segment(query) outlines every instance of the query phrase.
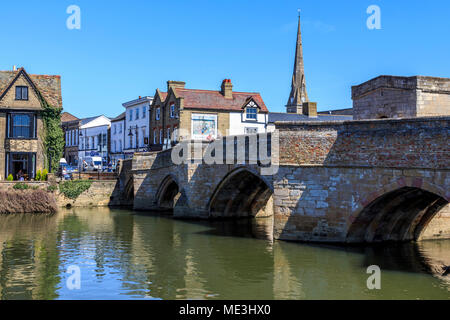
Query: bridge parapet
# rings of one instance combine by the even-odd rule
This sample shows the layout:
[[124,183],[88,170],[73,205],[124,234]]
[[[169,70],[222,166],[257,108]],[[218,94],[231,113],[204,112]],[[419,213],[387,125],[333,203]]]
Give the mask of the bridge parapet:
[[450,116],[422,118],[400,119],[366,120],[356,121],[315,123],[287,122],[279,122],[275,124],[280,134],[280,165],[314,165],[364,167],[448,169],[450,166],[450,148],[448,143],[450,134]]

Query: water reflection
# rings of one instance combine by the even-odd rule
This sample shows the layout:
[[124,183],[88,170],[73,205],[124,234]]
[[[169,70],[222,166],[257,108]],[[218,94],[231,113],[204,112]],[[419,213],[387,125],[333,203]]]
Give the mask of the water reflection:
[[[428,298],[448,299],[450,295],[450,276],[442,276],[441,265],[450,265],[450,241],[428,241],[417,244],[373,247],[350,247],[322,246],[270,241],[273,225],[271,219],[257,219],[250,223],[246,220],[209,222],[181,221],[154,215],[99,208],[67,210],[54,215],[0,215],[0,298],[5,299],[214,299],[404,299]],[[382,270],[382,291],[371,291],[366,288],[366,267],[372,264],[378,264]],[[67,269],[71,265],[78,265],[82,271],[81,290],[70,290],[66,287]]]

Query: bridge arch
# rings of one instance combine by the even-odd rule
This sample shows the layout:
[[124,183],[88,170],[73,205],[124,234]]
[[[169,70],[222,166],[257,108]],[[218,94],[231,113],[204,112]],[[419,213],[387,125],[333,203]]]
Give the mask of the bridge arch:
[[177,180],[173,175],[169,174],[163,180],[160,185],[156,194],[156,203],[159,208],[164,209],[174,209],[180,200],[182,196],[182,191]]
[[250,217],[267,217],[273,215],[273,188],[267,180],[256,172],[246,167],[239,167],[226,175],[218,185],[213,193],[208,204],[209,216],[211,218]]
[[371,242],[394,241],[405,241],[418,240],[421,234],[435,215],[443,208],[448,205],[449,202],[444,193],[436,186],[429,184],[427,187],[404,183],[405,184],[387,190],[378,196],[365,206],[360,211],[351,221],[346,237],[346,242]]

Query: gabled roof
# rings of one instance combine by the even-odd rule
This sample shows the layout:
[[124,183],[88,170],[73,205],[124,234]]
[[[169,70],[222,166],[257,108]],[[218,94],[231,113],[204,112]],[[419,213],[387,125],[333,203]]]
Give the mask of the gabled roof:
[[51,105],[58,108],[62,108],[61,84],[61,80],[60,76],[56,75],[41,75],[27,74],[24,68],[21,68],[15,71],[0,71],[0,98],[4,97],[3,96],[10,87],[15,80],[18,79],[21,74],[26,78],[31,81],[35,89],[39,91],[44,99]]
[[92,127],[103,126],[107,125],[109,126],[111,121],[109,118],[103,115],[99,115],[101,116],[98,116],[87,118],[81,120],[81,124],[80,129],[86,129]]
[[241,112],[244,105],[251,97],[260,108],[261,112],[265,113],[269,112],[262,98],[259,93],[243,92],[232,92],[232,99],[228,99],[219,91],[175,88],[174,91],[177,97],[181,97],[184,98],[184,108],[217,110],[226,111],[234,111]]
[[76,117],[68,112],[63,112],[61,115],[61,122],[67,122],[79,120],[80,119]]

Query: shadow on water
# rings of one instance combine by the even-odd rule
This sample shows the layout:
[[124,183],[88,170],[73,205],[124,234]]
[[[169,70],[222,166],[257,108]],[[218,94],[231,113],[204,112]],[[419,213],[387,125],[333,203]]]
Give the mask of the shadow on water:
[[[430,274],[446,280],[450,283],[450,274],[445,274],[445,266],[450,266],[450,240],[433,241],[429,240],[418,242],[391,242],[368,244],[337,244],[315,243],[280,241],[282,243],[289,243],[296,246],[301,250],[306,247],[321,250],[341,251],[364,256],[361,262],[361,267],[366,267],[372,265],[377,265],[383,270]],[[253,218],[201,220],[182,220],[182,222],[207,227],[209,229],[196,232],[196,234],[208,236],[252,238],[273,242],[273,220],[270,218]],[[141,212],[136,215],[148,215],[159,216],[166,219],[172,219],[172,217],[156,212]]]

